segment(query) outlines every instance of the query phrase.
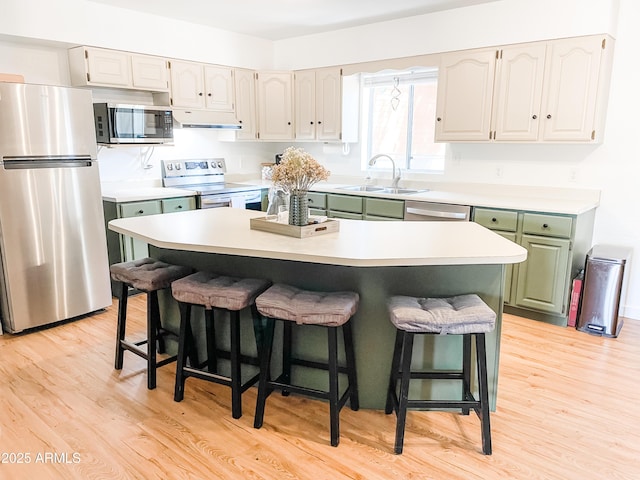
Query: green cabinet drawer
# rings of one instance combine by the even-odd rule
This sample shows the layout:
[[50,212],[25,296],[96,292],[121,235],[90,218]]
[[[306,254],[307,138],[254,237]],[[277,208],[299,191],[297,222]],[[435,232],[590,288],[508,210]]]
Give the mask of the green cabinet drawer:
[[367,216],[389,217],[396,219],[402,219],[404,216],[404,201],[399,200],[372,198],[365,198],[365,211]]
[[164,213],[169,213],[182,211],[193,210],[196,208],[196,204],[195,197],[180,197],[182,198],[161,199],[162,211]]
[[345,212],[339,211],[329,211],[328,213],[328,217],[330,218],[347,219],[362,220],[363,218],[363,214]]
[[328,210],[335,210],[343,212],[349,212],[363,214],[363,198],[356,196],[333,194],[327,194],[327,206]]
[[517,223],[518,215],[517,211],[499,210],[480,208],[474,208],[474,221],[479,224],[487,228],[495,230],[514,232],[517,230]]
[[572,230],[572,217],[541,214],[525,213],[523,223],[523,233],[566,238],[570,238]]
[[327,194],[323,193],[313,192],[309,192],[308,195],[309,208],[323,209],[327,209]]
[[143,216],[162,213],[161,201],[153,200],[155,201],[148,201],[125,203],[119,204],[120,218]]

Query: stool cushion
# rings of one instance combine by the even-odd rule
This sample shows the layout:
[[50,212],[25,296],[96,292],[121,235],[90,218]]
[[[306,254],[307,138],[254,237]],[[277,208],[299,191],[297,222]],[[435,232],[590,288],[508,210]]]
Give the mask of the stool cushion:
[[391,321],[398,330],[420,333],[460,334],[483,333],[492,331],[495,326],[496,314],[475,294],[469,294],[445,298],[418,298],[406,296],[394,296],[387,302]]
[[193,270],[189,267],[174,265],[170,264],[151,258],[146,258],[127,262],[114,264],[110,266],[111,277],[115,280],[126,283],[137,289],[147,292],[167,288],[173,281],[190,274]]
[[207,309],[216,308],[231,310],[240,310],[254,303],[256,297],[262,292],[267,289],[271,282],[267,280],[260,279],[231,277],[209,272],[197,272],[172,283],[172,294],[177,301],[203,306]]
[[301,290],[295,287],[282,284],[275,284],[256,299],[256,305],[260,314],[273,318],[293,321],[299,324],[311,324],[329,326],[340,326],[347,322],[357,310],[359,302],[359,294],[352,292],[318,292]]

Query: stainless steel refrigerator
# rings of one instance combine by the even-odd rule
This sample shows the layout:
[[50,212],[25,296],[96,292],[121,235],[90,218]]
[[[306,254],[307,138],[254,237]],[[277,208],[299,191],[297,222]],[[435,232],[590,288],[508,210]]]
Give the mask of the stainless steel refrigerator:
[[91,91],[52,86],[0,82],[0,309],[4,330],[13,333],[90,313],[111,305],[111,299],[104,218],[101,197]]

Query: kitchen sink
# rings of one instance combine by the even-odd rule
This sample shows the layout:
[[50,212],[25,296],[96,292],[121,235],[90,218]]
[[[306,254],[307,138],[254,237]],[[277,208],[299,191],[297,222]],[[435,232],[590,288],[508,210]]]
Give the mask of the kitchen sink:
[[420,189],[398,188],[383,188],[382,192],[384,193],[401,194],[413,194],[420,193],[428,191],[428,189]]
[[353,191],[372,192],[381,192],[385,191],[385,187],[381,187],[366,185],[351,185],[353,186],[348,186],[338,187],[338,189],[345,190]]

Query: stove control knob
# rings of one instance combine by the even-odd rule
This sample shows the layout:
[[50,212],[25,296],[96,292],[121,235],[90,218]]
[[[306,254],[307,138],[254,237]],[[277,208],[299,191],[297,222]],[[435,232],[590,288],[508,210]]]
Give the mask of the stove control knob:
[[218,161],[217,164],[218,168],[222,168],[221,169],[223,168],[223,163],[222,161]]
[[181,170],[181,166],[179,163],[175,165],[175,169],[177,170]]
[[215,169],[216,167],[216,162],[213,162],[212,160],[211,164],[211,168]]
[[169,171],[173,170],[173,164],[169,163],[166,166],[167,170],[171,170]]

